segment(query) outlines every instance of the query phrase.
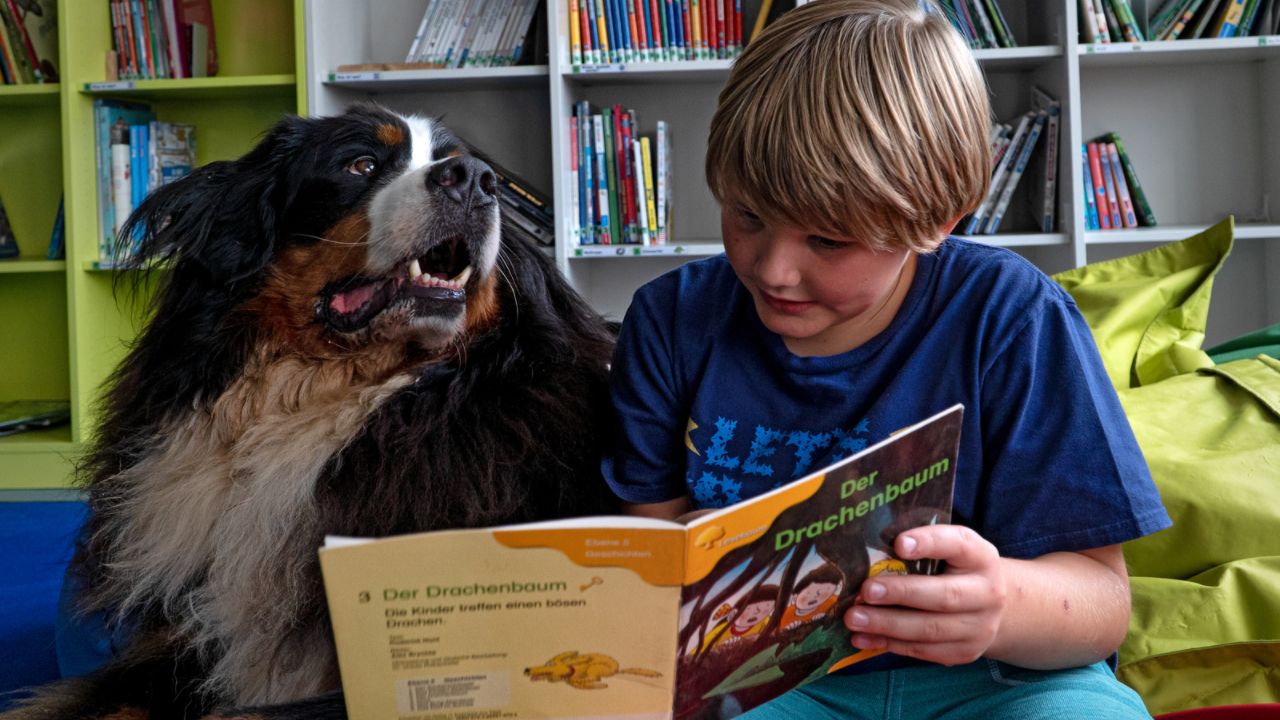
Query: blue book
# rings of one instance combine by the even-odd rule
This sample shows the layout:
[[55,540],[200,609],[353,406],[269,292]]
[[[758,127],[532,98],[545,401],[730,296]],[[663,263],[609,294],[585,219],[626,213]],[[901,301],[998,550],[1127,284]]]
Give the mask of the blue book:
[[1082,179],[1086,204],[1086,230],[1100,230],[1100,224],[1094,195],[1095,191],[1092,183],[1086,145],[1082,143]]
[[150,107],[143,103],[119,101],[108,99],[98,99],[94,101],[96,163],[99,229],[99,258],[105,260],[110,260],[115,242],[114,229],[116,222],[112,192],[111,169],[110,127],[121,119],[127,124],[150,122],[155,116]]
[[59,207],[56,214],[55,221],[48,248],[46,257],[50,260],[59,260],[65,258],[65,222],[64,199],[60,199]]
[[1105,149],[1100,147],[1100,158],[1108,205],[1107,210],[1112,229],[1121,229],[1125,228],[1119,209],[1119,194],[1114,182],[1114,175],[1109,157]]

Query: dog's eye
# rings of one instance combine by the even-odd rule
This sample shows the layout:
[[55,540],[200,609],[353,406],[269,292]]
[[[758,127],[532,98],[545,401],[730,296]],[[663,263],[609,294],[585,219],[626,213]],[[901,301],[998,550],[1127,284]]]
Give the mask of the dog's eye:
[[353,174],[364,176],[370,176],[377,170],[377,164],[374,158],[370,156],[362,156],[353,162],[347,167],[347,171]]

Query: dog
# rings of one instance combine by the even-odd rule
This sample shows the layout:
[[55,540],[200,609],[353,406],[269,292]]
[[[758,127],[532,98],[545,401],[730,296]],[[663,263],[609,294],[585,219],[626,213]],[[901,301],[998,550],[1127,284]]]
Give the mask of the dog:
[[283,118],[242,158],[207,165],[149,195],[117,235],[139,247],[134,262],[160,275],[150,320],[107,386],[100,428],[78,472],[92,512],[73,562],[86,613],[105,613],[130,640],[117,661],[88,678],[51,686],[4,720],[68,718],[345,717],[317,553],[325,535],[375,536],[616,512],[617,505],[599,473],[600,448],[608,411],[607,370],[613,340],[608,324],[578,296],[539,250],[502,234],[497,178],[487,163],[434,119],[404,115],[367,103],[330,118]]

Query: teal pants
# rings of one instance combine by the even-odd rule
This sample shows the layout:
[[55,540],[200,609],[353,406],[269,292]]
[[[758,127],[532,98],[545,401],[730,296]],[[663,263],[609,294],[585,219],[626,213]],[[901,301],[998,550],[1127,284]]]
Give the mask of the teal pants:
[[1102,720],[1151,720],[1138,694],[1118,681],[1105,663],[1065,670],[1047,671],[1030,670],[982,658],[973,664],[950,667],[931,665],[857,675],[831,675],[794,690],[740,716],[743,720],[771,720],[785,718],[860,720],[1076,720],[1096,718]]

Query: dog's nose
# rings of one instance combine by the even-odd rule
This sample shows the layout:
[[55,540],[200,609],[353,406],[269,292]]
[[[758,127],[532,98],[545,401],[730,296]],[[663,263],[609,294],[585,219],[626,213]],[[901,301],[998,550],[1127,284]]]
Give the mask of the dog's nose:
[[477,158],[469,156],[457,156],[442,161],[436,164],[428,171],[426,180],[428,188],[438,187],[451,199],[465,206],[482,206],[494,201],[497,188],[496,175],[488,165]]

